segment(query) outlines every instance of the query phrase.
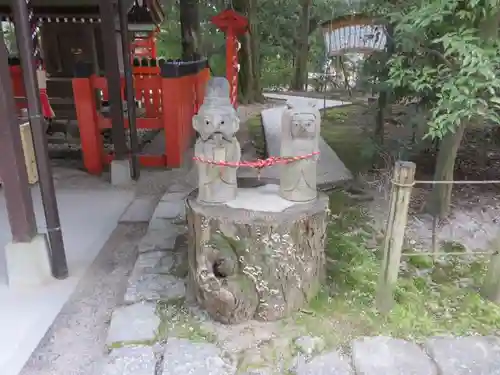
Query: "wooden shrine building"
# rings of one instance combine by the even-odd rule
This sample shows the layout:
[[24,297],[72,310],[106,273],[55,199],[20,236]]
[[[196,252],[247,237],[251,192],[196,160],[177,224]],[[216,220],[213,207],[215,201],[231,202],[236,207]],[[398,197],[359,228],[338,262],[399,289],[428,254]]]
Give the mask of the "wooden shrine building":
[[[107,164],[111,164],[111,177],[121,174],[116,180],[138,179],[139,166],[178,167],[183,163],[183,156],[194,135],[191,120],[203,101],[204,89],[210,75],[206,58],[195,61],[156,60],[153,69],[133,67],[134,51],[140,51],[154,60],[155,50],[152,37],[165,17],[158,0],[0,0],[0,16],[3,22],[13,22],[19,55],[15,60],[9,56],[2,32],[0,39],[0,168],[1,189],[5,197],[12,236],[12,241],[6,248],[7,260],[8,277],[14,281],[32,277],[33,262],[40,264],[40,257],[49,256],[52,276],[62,279],[69,276],[46,136],[47,120],[45,104],[56,106],[56,99],[71,99],[80,137],[83,162],[88,172],[99,175]],[[45,213],[46,233],[38,234],[19,128],[21,124],[29,126],[32,134],[41,194]],[[165,144],[162,154],[146,155],[138,148],[137,129],[163,132]],[[102,133],[106,128],[111,131],[113,151],[104,151]],[[9,262],[21,262],[11,267]],[[40,246],[49,248],[40,250]]]

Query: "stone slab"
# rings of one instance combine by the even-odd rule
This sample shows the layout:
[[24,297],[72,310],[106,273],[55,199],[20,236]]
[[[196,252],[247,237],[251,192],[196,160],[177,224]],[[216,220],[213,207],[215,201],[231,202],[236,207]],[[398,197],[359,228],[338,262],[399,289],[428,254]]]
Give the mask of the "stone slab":
[[[317,169],[317,185],[332,185],[342,183],[352,179],[352,173],[346,167],[331,147],[320,136],[319,143],[319,148],[320,154]],[[282,106],[264,110],[262,112],[262,122],[264,129],[268,154],[270,156],[279,156],[281,145],[281,119],[283,112],[286,107]],[[279,179],[280,173],[280,165],[262,169],[261,177],[268,179]]]
[[298,203],[284,199],[279,196],[279,185],[270,184],[254,188],[239,188],[238,190],[236,199],[225,203],[226,206],[237,209],[242,209],[265,212],[281,212]]
[[185,205],[183,200],[171,201],[165,201],[161,200],[158,204],[153,214],[153,218],[174,219],[185,216]]
[[302,96],[282,94],[278,93],[264,93],[264,96],[271,99],[283,100],[289,102],[302,102],[313,103],[316,107],[320,109],[327,108],[336,107],[344,105],[351,104],[350,102],[344,102],[336,100],[320,98],[302,97]]
[[186,292],[186,288],[184,280],[175,276],[162,274],[137,274],[132,274],[130,278],[129,277],[128,287],[123,300],[128,304],[135,303],[142,301],[172,301],[185,298]]
[[325,348],[325,344],[324,340],[320,337],[306,336],[301,336],[294,340],[294,344],[301,353],[307,356],[311,356],[315,353],[319,353]]
[[168,187],[167,192],[172,193],[178,192],[179,193],[184,193],[184,192],[188,195],[195,189],[191,186],[190,186],[188,182],[184,181],[182,182],[184,183],[178,182]]
[[106,343],[109,346],[115,343],[134,343],[150,341],[156,337],[160,323],[160,319],[156,313],[156,304],[150,303],[137,303],[132,305],[120,307],[113,312],[110,326]]
[[157,205],[157,200],[153,197],[138,197],[130,204],[122,215],[119,220],[120,223],[127,223],[150,222],[155,209]]
[[223,352],[215,345],[210,343],[194,342],[185,339],[169,338],[165,346],[163,367],[161,375],[179,375],[183,374],[196,375],[234,375],[236,372],[236,367],[223,357]]
[[428,353],[434,360],[438,367],[440,375],[500,375],[500,339],[492,336],[487,337],[473,336],[467,337],[437,337],[429,339],[425,344]]
[[315,357],[309,361],[299,360],[294,368],[290,369],[290,373],[296,375],[355,375],[351,368],[347,359],[341,356],[339,352],[333,350],[332,352],[326,353],[320,356]]
[[162,196],[161,201],[170,202],[175,202],[182,201],[190,194],[192,190],[188,189],[189,190],[184,189],[183,191],[177,192],[167,192]]
[[167,274],[171,272],[173,268],[176,263],[176,254],[172,252],[157,251],[153,252],[150,252],[139,254],[139,256],[134,267],[132,274]]
[[186,233],[187,229],[185,226],[181,226],[170,223],[160,219],[156,220],[153,220],[145,236],[141,240],[138,245],[138,252],[141,253],[152,251],[164,251],[173,249],[177,236]]
[[130,162],[127,158],[126,160],[115,160],[111,161],[110,169],[111,181],[111,185],[116,186],[123,187],[132,185],[133,181],[130,174],[131,173],[130,168]]
[[250,369],[240,375],[273,375],[276,373],[270,368],[259,368],[257,369]]
[[155,375],[156,365],[156,357],[152,348],[147,346],[139,346],[135,347],[125,347],[112,350],[106,359],[106,361],[99,375]]
[[352,360],[357,374],[370,375],[437,375],[437,371],[436,367],[432,361],[422,349],[416,344],[400,339],[396,339],[388,337],[379,336],[377,337],[366,337],[354,341],[352,345]]

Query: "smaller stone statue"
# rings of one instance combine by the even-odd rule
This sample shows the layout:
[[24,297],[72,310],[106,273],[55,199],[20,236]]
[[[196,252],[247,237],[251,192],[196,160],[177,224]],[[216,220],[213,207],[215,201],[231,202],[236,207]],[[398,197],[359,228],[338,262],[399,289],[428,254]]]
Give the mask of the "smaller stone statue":
[[[241,150],[240,145],[234,134],[239,130],[239,118],[230,101],[229,90],[229,84],[226,78],[220,77],[215,77],[210,79],[207,85],[204,102],[199,111],[193,118],[193,128],[198,132],[199,137],[195,145],[195,156],[198,169],[198,181],[199,187],[197,201],[214,204],[227,202],[236,198],[237,188],[237,165],[241,157]],[[227,166],[215,165],[209,162],[225,162],[233,165]]]
[[[303,103],[287,103],[287,107],[284,112],[282,117],[281,150],[280,156],[285,158],[290,157],[299,157],[308,155],[319,152],[320,122],[321,124],[320,112],[314,105]],[[304,159],[290,162],[281,166],[280,187],[280,195],[285,199],[296,202],[305,202],[317,199],[317,164],[318,156],[315,155]]]

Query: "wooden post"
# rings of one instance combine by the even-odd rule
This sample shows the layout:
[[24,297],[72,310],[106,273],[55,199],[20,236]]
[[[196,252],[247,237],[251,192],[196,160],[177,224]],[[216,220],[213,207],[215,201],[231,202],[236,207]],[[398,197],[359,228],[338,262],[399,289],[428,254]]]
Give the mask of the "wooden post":
[[376,305],[380,312],[387,312],[391,309],[393,302],[393,291],[397,281],[399,270],[401,256],[409,205],[416,167],[414,163],[399,161],[395,165],[390,202],[390,210],[386,229],[384,245],[384,254],[377,291],[376,300]]
[[128,156],[127,142],[126,142],[121,79],[119,67],[118,51],[115,22],[115,17],[117,10],[115,2],[111,0],[103,0],[99,2],[99,8],[101,19],[101,24],[102,40],[104,51],[105,68],[108,87],[111,120],[112,124],[112,137],[114,148],[115,160],[125,160]]
[[132,74],[132,69],[130,60],[130,48],[128,26],[128,7],[124,0],[118,0],[119,16],[121,42],[123,63],[125,79],[125,90],[127,102],[127,111],[129,130],[130,153],[131,163],[131,167],[130,171],[132,179],[137,181],[140,176],[140,172],[137,155],[139,151],[139,144],[136,123],[136,114],[135,89]]
[[492,254],[488,268],[488,271],[484,283],[482,290],[484,297],[496,303],[500,304],[500,252],[498,246],[498,240],[497,245],[494,250],[496,251]]

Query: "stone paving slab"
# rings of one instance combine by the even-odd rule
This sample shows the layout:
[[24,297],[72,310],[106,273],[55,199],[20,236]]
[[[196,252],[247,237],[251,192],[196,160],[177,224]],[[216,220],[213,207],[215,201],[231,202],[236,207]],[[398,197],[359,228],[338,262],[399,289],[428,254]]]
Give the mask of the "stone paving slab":
[[190,194],[191,190],[185,190],[184,188],[184,190],[176,192],[167,192],[162,196],[161,201],[170,202],[184,201],[185,198]]
[[423,351],[418,345],[401,339],[395,339],[388,337],[379,336],[377,337],[366,337],[354,341],[352,345],[352,361],[357,374],[362,375],[437,375],[437,369],[433,362]]
[[308,361],[298,359],[295,366],[289,370],[292,375],[355,375],[347,359],[340,355],[340,353],[336,351],[332,351],[315,357]]
[[187,195],[194,190],[194,188],[190,183],[190,181],[184,181],[180,182],[177,182],[172,185],[167,189],[167,193],[174,193],[179,192],[186,193],[186,195]]
[[124,298],[125,303],[129,304],[144,301],[164,301],[164,302],[177,300],[185,298],[186,290],[185,281],[178,277],[172,275],[158,274],[149,274],[140,273],[136,274],[132,274],[129,280],[127,289]]
[[194,342],[185,339],[169,338],[165,346],[165,350],[163,360],[163,370],[161,375],[234,375],[236,372],[236,367],[223,357],[222,351],[215,345],[210,343]]
[[178,236],[186,232],[188,229],[184,226],[174,224],[165,220],[157,219],[159,220],[153,220],[145,236],[141,240],[138,245],[138,252],[143,253],[151,251],[163,251],[170,250],[174,248],[175,241]]
[[183,200],[161,200],[155,210],[153,214],[153,218],[175,219],[181,217],[185,217],[186,213],[185,212],[185,205]]
[[132,201],[120,218],[118,223],[129,223],[148,222],[150,221],[155,210],[157,205],[157,200],[155,197],[146,196],[142,197],[138,197]]
[[427,340],[425,346],[429,354],[434,360],[438,367],[440,375],[500,375],[500,339],[492,336],[488,337],[472,336],[467,337],[437,337]]
[[184,220],[180,222],[179,218],[174,219],[154,218],[150,222],[148,230],[161,230],[175,235],[182,234],[187,232],[187,228]]
[[132,274],[167,274],[171,272],[176,262],[176,255],[171,252],[158,251],[140,253],[133,270]]
[[157,361],[152,347],[144,346],[139,346],[137,347],[126,347],[112,350],[107,359],[99,375],[155,375]]
[[110,346],[116,343],[134,343],[153,340],[156,336],[160,324],[160,320],[156,313],[156,304],[152,303],[139,303],[128,306],[124,306],[117,309],[113,312],[107,339],[107,345]]
[[274,375],[275,373],[272,369],[268,368],[261,368],[257,369],[251,369],[241,374],[242,375]]

